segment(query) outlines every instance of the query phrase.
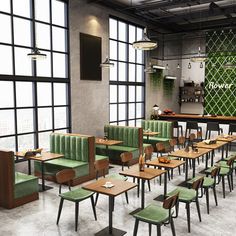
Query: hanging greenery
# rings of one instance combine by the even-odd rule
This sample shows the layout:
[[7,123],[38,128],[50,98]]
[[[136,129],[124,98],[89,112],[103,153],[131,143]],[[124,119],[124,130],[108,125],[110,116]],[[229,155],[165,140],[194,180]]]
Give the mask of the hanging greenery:
[[164,96],[168,97],[172,97],[173,92],[175,85],[175,80],[168,79],[164,79],[163,82],[163,88]]
[[151,84],[154,88],[160,87],[162,82],[163,76],[163,70],[157,69],[155,73],[150,74],[150,78]]

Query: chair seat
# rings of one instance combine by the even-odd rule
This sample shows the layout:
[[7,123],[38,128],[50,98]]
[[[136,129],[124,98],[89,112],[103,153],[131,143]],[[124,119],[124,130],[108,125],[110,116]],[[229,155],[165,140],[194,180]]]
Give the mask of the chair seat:
[[83,200],[93,195],[95,193],[81,188],[77,188],[77,189],[64,193],[60,194],[59,196],[63,198],[64,199],[75,202],[78,202]]
[[179,201],[187,202],[192,201],[196,198],[196,191],[194,189],[190,189],[183,187],[179,187],[175,189],[167,194],[167,196],[171,196],[176,194],[179,193]]
[[[219,176],[220,175],[225,175],[229,174],[230,170],[228,167],[226,167],[220,166],[223,168],[220,168]],[[209,167],[206,171],[205,169],[205,173],[210,174],[211,172],[215,167],[214,166],[210,168]]]
[[126,181],[127,179],[128,181],[128,177],[123,176],[119,174],[110,174],[108,177],[113,179]]
[[[214,185],[214,179],[213,178],[205,177],[204,176],[203,188],[206,187],[204,188],[209,187],[210,187]],[[200,176],[198,176],[192,179],[187,182],[189,184],[193,184],[193,182],[202,177]]]
[[165,209],[162,207],[154,204],[150,204],[145,208],[137,213],[133,215],[136,218],[143,221],[154,224],[159,224],[168,220],[169,216],[169,210]]

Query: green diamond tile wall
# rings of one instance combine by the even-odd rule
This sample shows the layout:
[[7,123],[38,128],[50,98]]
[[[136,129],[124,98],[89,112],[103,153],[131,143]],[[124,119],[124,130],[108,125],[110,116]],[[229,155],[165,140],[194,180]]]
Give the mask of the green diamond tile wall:
[[213,114],[231,116],[236,116],[236,68],[232,69],[227,69],[223,67],[226,62],[230,62],[236,64],[236,30],[228,30],[226,31],[220,31],[208,32],[206,35],[206,51],[208,55],[208,59],[206,63],[205,74],[205,86],[204,90],[205,94],[204,114]]

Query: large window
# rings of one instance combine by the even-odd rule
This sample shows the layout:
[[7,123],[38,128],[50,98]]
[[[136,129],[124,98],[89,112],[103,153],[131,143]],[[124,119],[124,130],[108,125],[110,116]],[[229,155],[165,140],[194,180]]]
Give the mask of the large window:
[[[69,78],[68,60],[69,56],[68,45],[68,9],[67,2],[52,0],[1,0],[0,3],[0,68],[0,148],[7,148],[13,150],[20,150],[37,147],[49,148],[49,136],[51,132],[66,132],[70,131],[70,118],[69,87],[70,83]],[[39,48],[40,52],[46,54],[47,58],[43,60],[32,61],[27,55],[35,47]]]
[[110,60],[116,65],[110,69],[110,124],[119,125],[140,126],[141,119],[144,119],[145,101],[144,64],[144,55],[142,51],[133,49],[132,42],[141,39],[143,34],[143,29],[135,25],[113,18],[109,18],[109,26]]

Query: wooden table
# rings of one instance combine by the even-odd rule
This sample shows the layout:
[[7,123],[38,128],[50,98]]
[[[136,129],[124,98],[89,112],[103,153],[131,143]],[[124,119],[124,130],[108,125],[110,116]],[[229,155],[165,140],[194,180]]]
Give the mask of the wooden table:
[[[193,166],[193,179],[195,176],[195,163],[196,159],[206,154],[207,154],[212,151],[212,149],[200,148],[198,148],[198,152],[192,152],[194,151],[188,152],[186,152],[185,149],[183,149],[172,152],[171,153],[170,155],[176,157],[187,159],[188,159],[192,160]],[[185,181],[189,180],[188,179],[188,161],[186,161],[185,176]],[[206,164],[207,162],[207,157],[206,159]]]
[[226,155],[226,157],[228,157],[229,145],[230,144],[234,141],[236,140],[236,135],[219,135],[221,136],[217,136],[216,140],[218,141],[222,141],[227,142]]
[[149,131],[145,132],[144,130],[143,135],[146,136],[147,136],[147,140],[149,140],[149,136],[155,136],[160,134],[160,132]]
[[134,177],[138,179],[139,181],[141,178],[141,208],[142,210],[145,206],[145,181],[147,180],[151,180],[163,174],[164,174],[164,192],[166,191],[167,183],[167,171],[165,170],[156,169],[148,168],[144,168],[144,171],[139,171],[139,167],[138,166],[134,166],[136,167],[133,167],[124,171],[120,172],[120,174],[125,176]]
[[[126,232],[115,228],[113,228],[113,217],[112,213],[114,209],[114,198],[119,195],[137,186],[137,184],[126,181],[120,180],[116,180],[108,177],[106,178],[102,178],[97,181],[94,182],[83,186],[84,189],[106,195],[109,197],[109,226],[94,235],[100,236],[101,235],[122,235],[126,234]],[[106,182],[110,182],[115,185],[111,188],[106,188],[103,186]]]
[[44,162],[51,160],[61,158],[65,156],[61,154],[52,153],[48,152],[42,152],[40,157],[34,155],[32,156],[27,156],[26,158],[23,152],[16,152],[15,155],[16,157],[25,158],[23,159],[28,160],[28,174],[31,174],[31,160],[36,160],[41,162],[41,169],[42,185],[42,189],[39,190],[41,191],[45,191],[52,188],[53,187],[45,186],[44,169]]
[[95,138],[95,144],[101,145],[105,145],[106,147],[106,155],[108,155],[108,147],[110,146],[117,145],[123,143],[123,141],[117,140],[112,140],[101,138]]

